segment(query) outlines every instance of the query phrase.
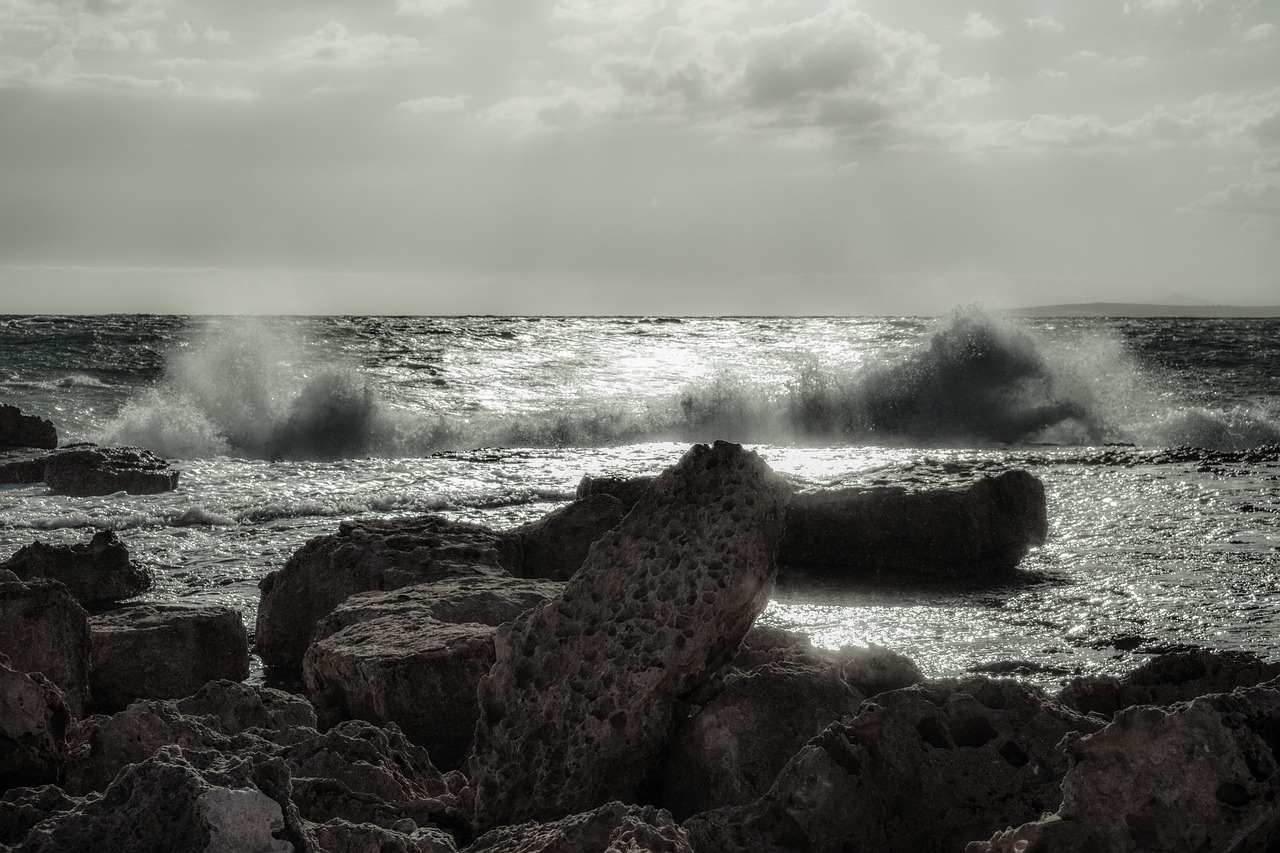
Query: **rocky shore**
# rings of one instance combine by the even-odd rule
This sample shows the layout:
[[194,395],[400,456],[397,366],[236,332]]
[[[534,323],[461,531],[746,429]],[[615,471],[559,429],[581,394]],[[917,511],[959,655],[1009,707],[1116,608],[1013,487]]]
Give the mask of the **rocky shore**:
[[0,569],[0,851],[310,851],[314,853],[532,853],[558,851],[757,853],[864,851],[1264,851],[1280,843],[1280,667],[1242,654],[1186,652],[1158,657],[1126,677],[1077,679],[1055,695],[1015,680],[983,677],[927,682],[909,659],[884,648],[815,649],[804,637],[754,624],[780,576],[1006,578],[1048,527],[1044,491],[1036,477],[1014,470],[960,488],[795,493],[752,451],[721,442],[693,447],[669,470],[641,481],[584,480],[577,500],[539,521],[507,532],[430,517],[342,523],[336,533],[312,540],[263,581],[253,648],[267,666],[298,673],[300,694],[247,683],[250,633],[234,610],[128,603],[147,580],[110,533],[78,546],[29,545]]

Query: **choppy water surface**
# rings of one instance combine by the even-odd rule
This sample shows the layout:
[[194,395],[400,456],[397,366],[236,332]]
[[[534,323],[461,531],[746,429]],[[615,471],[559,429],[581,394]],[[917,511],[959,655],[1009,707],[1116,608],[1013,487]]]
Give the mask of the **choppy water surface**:
[[[723,438],[746,442],[799,488],[884,482],[956,482],[1016,465],[1044,479],[1049,498],[1050,540],[1026,560],[1015,582],[995,587],[840,588],[782,587],[764,617],[809,633],[822,645],[879,643],[911,655],[932,676],[986,667],[1052,684],[1076,673],[1127,670],[1146,653],[1189,645],[1252,650],[1280,659],[1280,452],[1263,451],[1244,463],[1234,451],[1280,443],[1280,320],[1047,320],[1013,324],[970,309],[936,321],[915,319],[361,318],[0,318],[0,399],[56,421],[63,439],[139,444],[178,460],[182,486],[172,495],[75,499],[51,495],[43,486],[0,486],[0,557],[33,540],[83,542],[96,527],[115,527],[138,559],[158,569],[153,599],[229,603],[254,620],[258,581],[310,537],[332,532],[341,518],[436,513],[506,527],[534,519],[567,501],[583,474],[650,474],[676,461],[690,442]],[[1160,462],[1159,450],[1184,444],[1224,451],[1188,462]],[[1104,457],[1103,443],[1136,445]]]

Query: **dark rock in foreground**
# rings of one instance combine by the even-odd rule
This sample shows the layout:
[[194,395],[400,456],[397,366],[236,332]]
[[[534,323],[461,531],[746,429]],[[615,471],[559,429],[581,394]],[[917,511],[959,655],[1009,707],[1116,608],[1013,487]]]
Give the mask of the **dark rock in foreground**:
[[1059,701],[1084,713],[1097,713],[1109,717],[1121,710],[1136,705],[1167,706],[1204,695],[1230,692],[1238,687],[1249,687],[1280,677],[1280,663],[1268,663],[1248,652],[1190,651],[1157,656],[1122,677],[1092,676],[1071,680],[1058,695]]
[[881,694],[849,721],[832,725],[792,757],[764,796],[747,805],[706,812],[683,823],[698,853],[774,853],[802,850],[812,853],[854,853],[858,851],[962,851],[968,841],[986,834],[986,828],[1035,819],[1061,802],[1059,784],[1067,770],[1067,760],[1057,747],[1067,733],[1096,731],[1102,723],[1069,710],[1035,688],[1014,682],[976,678],[960,682],[934,682]]
[[486,833],[467,849],[467,853],[567,853],[572,852],[591,853],[694,853],[684,833],[666,811],[647,806],[626,805],[620,802],[610,802],[591,811],[543,824],[529,823],[502,827]]
[[45,466],[50,454],[42,450],[0,450],[0,484],[29,484],[43,482]]
[[593,494],[579,499],[550,513],[541,519],[514,529],[510,532],[519,538],[522,548],[522,557],[516,573],[520,576],[563,581],[572,576],[584,562],[591,545],[621,521],[626,511],[622,502],[616,498],[605,494]]
[[134,447],[99,447],[88,443],[69,446],[49,455],[45,464],[43,481],[56,493],[76,497],[109,495],[121,491],[137,495],[157,494],[172,491],[177,487],[179,472],[166,461],[148,450]]
[[300,667],[318,622],[349,597],[359,592],[391,590],[453,577],[508,577],[520,560],[518,542],[506,535],[475,525],[453,522],[435,515],[401,520],[342,522],[337,534],[313,539],[295,552],[281,569],[267,575],[259,585],[262,593],[256,624],[256,650],[266,665]]
[[37,542],[23,547],[0,566],[13,572],[22,580],[47,579],[62,582],[81,605],[92,606],[123,600],[140,594],[150,588],[152,580],[149,574],[130,560],[127,548],[111,529],[97,532],[87,544],[53,545]]
[[672,728],[678,699],[703,684],[732,657],[765,602],[774,583],[776,550],[789,489],[756,455],[736,445],[718,442],[712,447],[698,445],[656,480],[649,495],[618,526],[598,541],[559,598],[526,613],[497,631],[497,661],[479,688],[481,715],[468,767],[476,825],[483,829],[528,819],[557,819],[618,799],[633,801],[642,782],[652,774]]
[[24,415],[18,407],[6,404],[0,404],[0,449],[13,448],[28,448],[53,449],[57,447],[57,432],[51,421],[32,415]]
[[216,679],[242,680],[249,675],[249,655],[246,631],[239,611],[224,607],[188,607],[177,605],[141,604],[117,609],[89,619],[92,653],[90,684],[97,709],[108,712],[120,710],[136,699],[157,699],[178,698],[190,695],[207,682]]
[[12,787],[41,785],[59,781],[66,752],[65,738],[69,715],[60,690],[39,673],[28,674],[11,669],[7,656],[0,655],[0,792]]
[[1203,697],[1167,708],[1136,706],[1118,712],[1113,722],[1102,731],[1074,741],[1067,749],[1072,764],[1062,784],[1063,798],[1057,812],[995,835],[990,841],[970,843],[967,853],[1073,853],[1086,850],[1179,853],[1196,851],[1268,851],[1280,845],[1280,766],[1276,757],[1277,734],[1280,730],[1280,691],[1275,683]]
[[40,672],[61,690],[68,710],[75,717],[83,717],[89,705],[90,638],[87,613],[72,597],[65,586],[55,581],[39,580],[26,583],[16,580],[5,580],[0,575],[0,653],[10,657],[12,668],[20,672]]
[[988,576],[1011,572],[1031,547],[1042,544],[1047,534],[1047,513],[1043,483],[1025,471],[1013,470],[958,488],[911,491],[895,487],[836,490],[794,495],[788,510],[786,535],[779,550],[780,571],[837,575],[846,579],[863,579],[883,575],[907,575],[943,577]]

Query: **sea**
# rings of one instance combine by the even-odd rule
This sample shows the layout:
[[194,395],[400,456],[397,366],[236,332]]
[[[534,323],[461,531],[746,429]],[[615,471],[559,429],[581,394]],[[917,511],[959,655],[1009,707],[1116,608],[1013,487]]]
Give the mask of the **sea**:
[[780,583],[760,621],[802,632],[822,647],[879,645],[906,654],[931,678],[979,672],[1024,679],[1052,688],[1079,675],[1127,672],[1156,653],[1192,648],[1242,650],[1280,661],[1280,319],[1018,318],[965,305],[941,317],[412,317],[0,316],[0,400],[54,421],[61,441],[142,446],[172,460],[181,473],[178,491],[163,495],[72,498],[52,494],[44,485],[0,485],[0,560],[29,542],[83,543],[98,529],[113,528],[157,581],[141,600],[234,606],[253,629],[261,579],[309,539],[335,532],[341,520],[437,514],[503,529],[534,520],[571,500],[582,476],[653,474],[676,462],[692,443],[723,439],[746,444],[799,490],[878,485],[953,486],[1011,468],[1027,469],[1045,483],[1050,528],[1047,543],[1029,553],[1013,578],[958,584],[871,580]]

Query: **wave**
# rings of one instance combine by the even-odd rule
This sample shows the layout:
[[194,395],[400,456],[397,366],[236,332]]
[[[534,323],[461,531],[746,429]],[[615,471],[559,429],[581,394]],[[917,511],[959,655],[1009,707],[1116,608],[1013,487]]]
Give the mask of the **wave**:
[[[1113,333],[1035,333],[1020,322],[971,307],[957,310],[932,324],[914,344],[861,364],[832,363],[811,355],[795,356],[769,376],[746,376],[730,365],[663,397],[641,400],[628,397],[626,376],[619,379],[616,397],[533,411],[427,412],[389,404],[373,379],[350,365],[310,362],[318,348],[261,322],[231,321],[209,327],[203,336],[171,354],[162,381],[128,403],[99,439],[107,443],[138,444],[173,458],[204,458],[223,455],[276,460],[331,460],[369,456],[397,458],[486,447],[590,447],[654,441],[704,441],[721,438],[754,444],[1023,445],[1095,446],[1112,442],[1163,447],[1189,445],[1229,450],[1280,442],[1276,413],[1255,409],[1218,410],[1183,405],[1139,366],[1123,340]],[[512,386],[513,399],[528,390]]]

